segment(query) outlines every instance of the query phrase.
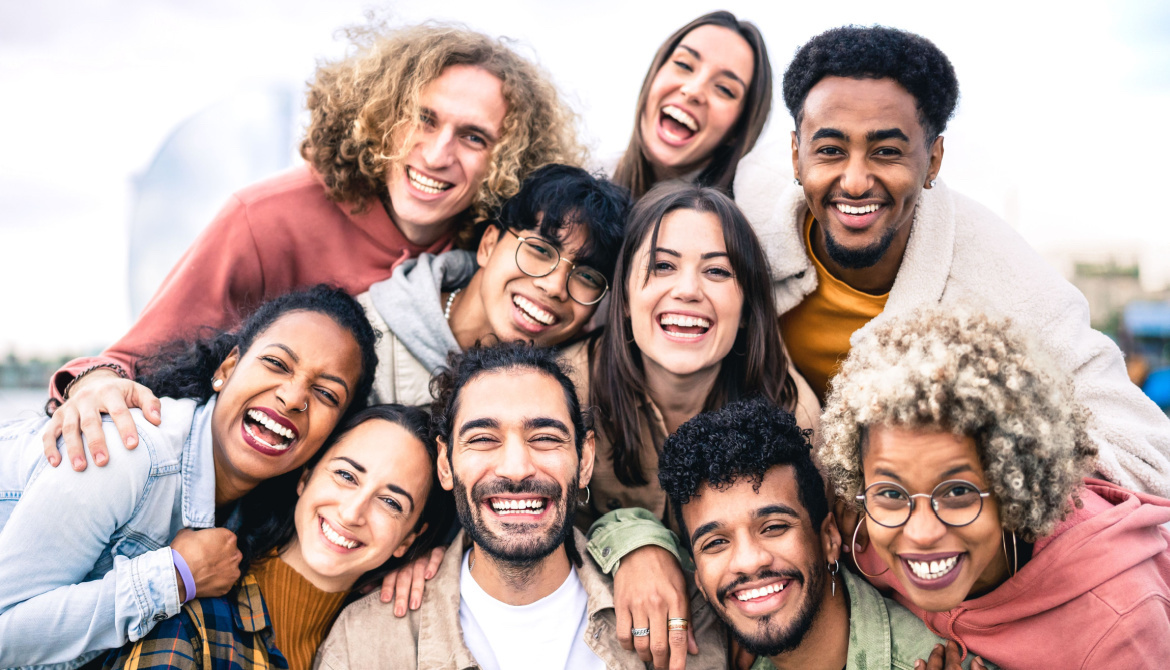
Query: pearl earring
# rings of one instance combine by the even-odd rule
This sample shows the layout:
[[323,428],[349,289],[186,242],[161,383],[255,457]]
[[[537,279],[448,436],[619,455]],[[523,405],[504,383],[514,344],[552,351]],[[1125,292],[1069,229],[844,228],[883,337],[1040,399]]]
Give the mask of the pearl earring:
[[223,379],[214,379],[212,385],[213,389],[217,391],[223,386]]

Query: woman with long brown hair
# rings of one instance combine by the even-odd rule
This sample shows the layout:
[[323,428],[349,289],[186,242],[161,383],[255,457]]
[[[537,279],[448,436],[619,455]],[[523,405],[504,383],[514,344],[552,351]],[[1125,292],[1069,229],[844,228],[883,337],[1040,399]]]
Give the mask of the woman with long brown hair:
[[725,11],[715,11],[695,19],[672,34],[657,51],[639,92],[635,124],[629,144],[613,172],[615,182],[630,189],[634,197],[640,197],[659,181],[678,178],[703,186],[712,186],[731,193],[738,162],[753,148],[769,116],[772,96],[772,72],[763,37],[756,26]]
[[[584,527],[604,513],[617,511],[617,521],[639,524],[638,514],[625,508],[642,508],[658,523],[674,528],[675,523],[657,479],[658,452],[666,436],[697,414],[757,394],[794,413],[803,429],[816,429],[820,409],[811,389],[791,366],[780,339],[767,259],[747,219],[727,195],[713,188],[672,181],[655,186],[633,208],[616,268],[606,330],[602,335],[566,352],[576,371],[579,395],[594,408],[597,454],[589,499],[577,514]],[[614,575],[619,637],[650,661],[651,636],[666,636],[666,618],[687,616],[686,585],[676,556],[657,546],[609,546],[595,534],[589,548],[606,571],[622,566]],[[650,633],[633,637],[631,628]]]

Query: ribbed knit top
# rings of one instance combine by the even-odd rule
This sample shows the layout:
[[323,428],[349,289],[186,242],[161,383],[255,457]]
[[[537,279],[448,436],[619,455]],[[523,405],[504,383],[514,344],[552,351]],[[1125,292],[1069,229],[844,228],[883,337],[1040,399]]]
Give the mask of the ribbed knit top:
[[330,593],[320,590],[286,563],[274,556],[255,565],[251,571],[259,585],[267,606],[275,635],[276,645],[287,659],[291,670],[310,670],[317,650],[340,610],[348,592]]

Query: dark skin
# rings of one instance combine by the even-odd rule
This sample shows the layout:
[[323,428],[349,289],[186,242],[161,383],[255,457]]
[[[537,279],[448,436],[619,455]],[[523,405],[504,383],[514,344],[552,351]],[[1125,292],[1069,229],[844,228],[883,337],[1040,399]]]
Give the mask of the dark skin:
[[[857,79],[827,76],[808,91],[798,132],[792,133],[792,153],[794,173],[801,182],[815,222],[811,251],[833,275],[859,291],[877,295],[887,293],[894,283],[909,239],[915,208],[922,190],[939,174],[943,156],[943,137],[927,142],[927,132],[919,119],[914,96],[892,79]],[[875,247],[887,235],[892,235],[888,249],[874,265],[864,268],[846,268],[832,260],[826,250],[826,234],[844,249],[857,250]],[[878,208],[874,211],[856,214],[840,211],[842,206],[850,208]]]

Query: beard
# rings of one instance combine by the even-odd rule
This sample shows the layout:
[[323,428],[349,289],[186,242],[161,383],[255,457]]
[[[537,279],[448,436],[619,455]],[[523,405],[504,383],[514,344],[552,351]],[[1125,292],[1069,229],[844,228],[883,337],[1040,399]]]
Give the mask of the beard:
[[841,267],[849,269],[864,269],[876,265],[887,253],[898,231],[895,227],[888,228],[876,242],[860,249],[852,249],[842,246],[834,239],[827,226],[822,226],[825,233],[825,250],[831,260]]
[[[732,633],[742,647],[754,655],[772,657],[795,649],[800,645],[819,613],[827,569],[823,564],[818,570],[814,565],[807,581],[798,572],[784,573],[768,571],[752,577],[739,580],[719,589],[717,593],[717,605],[714,609],[719,617]],[[802,601],[793,619],[786,627],[772,621],[773,614],[758,619],[755,629],[740,629],[727,615],[726,600],[738,585],[773,577],[790,578],[803,584]]]
[[[494,560],[520,568],[529,568],[562,546],[573,529],[576,505],[568,505],[565,493],[554,483],[528,479],[518,482],[502,479],[478,482],[469,493],[457,475],[453,473],[455,508],[461,525],[478,547]],[[547,514],[553,514],[552,526],[544,531],[534,523],[502,521],[504,531],[501,535],[488,528],[483,516],[483,503],[487,498],[502,494],[528,494],[546,498]],[[578,478],[575,474],[568,486],[568,491],[576,491]]]

